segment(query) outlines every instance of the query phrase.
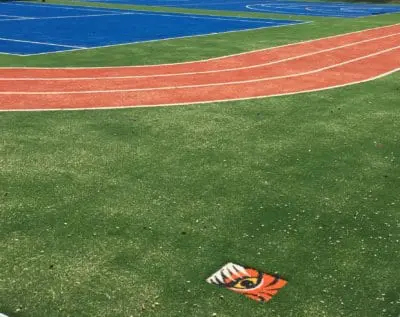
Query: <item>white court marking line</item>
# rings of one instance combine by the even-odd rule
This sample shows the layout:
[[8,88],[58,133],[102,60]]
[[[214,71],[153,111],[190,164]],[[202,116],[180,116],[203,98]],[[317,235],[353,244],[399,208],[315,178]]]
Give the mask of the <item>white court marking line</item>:
[[[265,19],[265,21],[262,19],[242,19],[234,17],[229,18],[225,18],[202,15],[174,14],[162,14],[132,11],[132,12],[121,11],[121,13],[112,14],[96,15],[63,16],[57,17],[32,18],[20,19],[18,20],[44,20],[53,19],[76,18],[121,15],[151,15],[184,18],[219,20],[224,20],[228,21],[254,23],[266,25],[271,24],[276,24],[268,27],[278,27],[303,24],[308,22],[301,22],[294,20],[285,22],[282,24],[277,24],[280,20]],[[253,28],[240,30],[236,30],[224,32],[218,32],[205,34],[184,36],[171,38],[159,39],[135,42],[128,42],[109,45],[88,47],[57,45],[61,47],[73,48],[70,50],[63,50],[31,54],[15,54],[9,53],[6,55],[23,56],[33,56],[57,53],[62,52],[69,52],[82,50],[102,48],[142,43],[147,43],[151,42],[194,37],[207,36],[217,34],[224,34],[234,32],[250,31],[265,28],[267,27],[262,27],[258,28]],[[15,20],[6,20],[10,22]]]
[[8,19],[0,19],[0,22],[9,21],[13,21],[26,20],[30,18],[10,18]]
[[0,52],[0,54],[2,54],[11,56],[15,56],[17,55],[12,53],[6,52]]
[[[222,20],[231,21],[246,22],[264,24],[276,24],[281,20],[265,19],[256,18],[252,19],[245,19],[237,17],[228,17],[224,18],[215,16],[216,17],[208,16],[197,15],[193,15],[185,14],[187,15],[176,14],[150,13],[132,10],[131,12],[125,11],[108,13],[104,14],[83,15],[65,16],[43,17],[20,17],[20,19],[27,20],[43,20],[54,19],[75,18],[79,18],[104,16],[127,15],[136,15],[163,16],[167,17],[188,18],[199,19]],[[290,20],[290,22],[298,22],[295,20]],[[11,19],[6,21],[12,21]]]
[[[249,3],[249,1],[245,1],[246,3],[242,1],[237,1],[217,2],[198,2],[190,3],[190,5],[206,5],[210,4],[215,5],[227,5],[238,4],[247,5],[245,4],[252,5],[263,5],[276,6],[276,2],[281,2],[280,5],[290,5],[294,6],[309,5],[314,3],[307,3],[305,4],[300,2],[296,2],[283,0],[283,1],[276,0],[274,1],[268,1],[264,3],[257,3],[257,1],[250,1],[254,3]],[[335,6],[335,4],[329,4],[327,3],[323,5],[326,6]],[[113,1],[111,0],[106,0],[109,1]],[[91,0],[94,1],[96,0]],[[392,6],[387,6],[390,7]]]
[[[395,24],[380,26],[372,28],[351,32],[334,35],[329,36],[320,38],[290,43],[278,46],[259,49],[216,57],[200,60],[183,62],[148,65],[119,66],[110,66],[88,67],[57,67],[59,68],[51,67],[0,67],[0,70],[4,69],[5,70],[58,70],[79,70],[102,69],[109,69],[111,70],[125,68],[123,69],[146,68],[161,67],[166,66],[177,65],[195,64],[202,63],[210,61],[216,61],[229,58],[243,55],[251,53],[267,51],[273,50],[281,48],[299,45],[299,46],[310,43],[315,42],[342,37],[350,35],[357,34],[370,31],[383,29],[398,26],[400,26],[400,23],[395,23]],[[278,27],[298,25],[304,24],[302,23],[297,24],[283,25]],[[40,54],[33,54],[29,55],[18,55],[21,56],[25,56],[38,55]],[[133,43],[128,43],[126,44],[119,44],[122,45],[128,45]],[[118,45],[105,46],[105,47],[118,46]],[[311,23],[313,22],[305,22],[305,24]],[[250,29],[253,30],[258,30],[256,29]]]
[[[113,11],[108,11],[114,13],[119,13],[119,12],[128,14],[149,15],[163,16],[180,17],[185,17],[196,18],[200,19],[207,18],[219,20],[239,21],[248,22],[256,22],[270,24],[274,24],[280,21],[284,23],[291,22],[298,22],[298,24],[305,22],[306,21],[298,20],[272,19],[270,18],[246,18],[231,16],[225,16],[199,14],[177,13],[169,13],[152,11],[130,10],[120,10],[116,9]],[[92,11],[107,12],[107,10],[96,10],[86,9],[86,7],[76,6],[78,7],[67,7],[59,6],[51,4],[41,5],[34,5],[16,4],[14,5],[31,6],[44,8],[43,7],[49,8],[51,7],[81,11]]]
[[[314,7],[321,11],[328,9],[328,10],[344,8],[349,8],[355,10],[359,10],[363,12],[371,12],[371,10],[385,10],[388,8],[392,9],[396,9],[396,6],[370,6],[366,8],[365,6],[360,7],[343,4],[331,4],[325,3],[321,6],[320,4],[316,3],[295,3],[291,2],[281,1],[283,3],[279,3],[282,7],[277,6],[277,4],[273,2],[261,3],[252,3],[248,4],[241,2],[225,2],[209,3],[205,2],[189,3],[185,4],[185,6],[189,6],[208,5],[208,4],[215,5],[233,5],[237,4],[241,5],[245,5],[246,9],[249,6],[261,6],[269,8],[285,8],[298,9],[302,9],[310,5],[314,5]],[[257,9],[250,8],[249,9],[255,10]],[[113,0],[107,0],[111,2]],[[178,7],[175,4],[174,7]],[[97,1],[93,0],[91,1]]]
[[[156,2],[161,2],[159,3],[168,2],[189,2],[193,0],[153,0]],[[148,1],[146,0],[139,0],[140,3],[148,3]],[[108,1],[114,1],[112,0],[105,0]],[[149,3],[148,5],[150,5]]]
[[[37,7],[43,7],[46,5],[49,7],[51,6],[66,9],[74,9],[74,6],[69,6],[54,4],[34,5],[31,4],[27,2],[22,2],[18,3],[5,3],[3,4],[14,5],[26,6]],[[377,6],[371,5],[370,4],[371,8],[377,9],[396,8],[397,6],[398,5]],[[217,3],[212,3],[213,5],[230,4],[245,4],[242,2],[221,2]],[[334,4],[330,4],[326,3],[328,4],[324,4],[324,7],[330,7],[334,8],[338,5]],[[201,2],[199,3],[191,3],[187,5],[198,5],[209,4],[205,2]],[[310,4],[294,3],[289,3],[292,5],[303,6],[308,5]],[[114,2],[111,0],[103,0],[101,2]],[[184,1],[189,1],[190,3],[190,0],[176,0],[177,2]],[[79,8],[87,8],[84,6],[76,6]],[[91,0],[89,1],[95,2],[99,2],[98,0]],[[113,10],[125,10],[123,9],[110,9]],[[79,3],[82,1],[75,1],[73,2]],[[253,3],[249,5],[258,5]],[[273,5],[271,1],[266,4],[270,3],[272,5]],[[284,3],[287,1],[279,1]],[[143,6],[143,3],[138,4]],[[108,8],[104,8],[105,11]],[[153,5],[148,5],[151,6],[155,6]],[[175,0],[170,0],[173,1]],[[86,7],[89,8],[91,7]]]
[[60,19],[79,18],[95,17],[112,16],[126,15],[130,15],[133,13],[107,13],[103,14],[96,14],[69,16],[64,16],[44,17],[31,17],[18,19],[8,20],[6,21],[25,20],[45,20]]
[[53,77],[55,78],[47,77],[32,77],[34,78],[26,77],[0,77],[0,81],[72,81],[98,80],[123,79],[165,77],[183,76],[190,75],[214,73],[220,73],[233,71],[240,70],[250,69],[273,65],[303,58],[319,54],[353,46],[378,40],[400,35],[400,32],[392,34],[351,43],[325,49],[278,60],[275,61],[248,66],[229,68],[216,70],[192,72],[173,73],[165,74],[144,75],[120,76],[86,77]]
[[6,15],[0,14],[0,17],[4,17],[17,18],[27,18],[23,16],[20,16]]
[[290,20],[268,19],[253,18],[255,19],[249,18],[248,19],[237,17],[228,17],[201,15],[177,14],[154,13],[150,13],[139,11],[125,11],[94,15],[86,15],[66,16],[44,17],[28,17],[25,19],[34,20],[59,19],[66,18],[84,17],[101,16],[124,15],[138,15],[159,16],[185,18],[216,20],[223,20],[237,22],[246,22],[264,24],[277,24],[282,21],[282,23],[288,24],[288,22],[296,24],[300,24],[304,21]]
[[[311,22],[306,22],[300,23],[283,24],[268,26],[259,27],[247,29],[222,32],[217,32],[204,34],[183,36],[170,38],[159,39],[143,41],[133,42],[129,42],[100,46],[96,46],[78,49],[64,50],[48,52],[33,54],[11,54],[11,55],[24,57],[29,56],[34,56],[65,52],[74,52],[84,50],[94,49],[98,49],[128,45],[136,44],[149,43],[161,41],[165,41],[172,40],[192,38],[210,36],[215,35],[219,35],[233,33],[254,31],[263,29],[293,26],[304,24],[313,23]],[[15,67],[0,67],[0,69],[10,69]],[[97,68],[102,68],[101,66]],[[45,67],[41,69],[46,69]],[[25,67],[28,68],[30,67]]]
[[245,3],[241,2],[218,2],[214,3],[214,2],[209,3],[202,2],[198,3],[191,3],[185,4],[185,6],[188,5],[192,6],[205,5],[209,4],[216,5],[227,5],[238,4],[245,5]]
[[24,3],[3,3],[3,5],[19,6],[26,7],[37,7],[39,8],[62,9],[66,10],[83,11],[106,12],[112,12],[112,13],[129,11],[130,10],[111,9],[103,8],[105,9],[100,8],[96,9],[91,9],[91,7],[79,6],[69,6],[71,7],[53,4],[34,5],[26,3],[22,2]]
[[365,4],[358,5],[354,5],[343,3],[334,4],[328,3],[323,3],[321,6],[321,3],[317,3],[307,2],[306,3],[296,2],[298,3],[292,2],[287,3],[283,2],[281,7],[275,5],[277,4],[270,2],[266,3],[257,3],[247,4],[249,5],[270,7],[273,8],[279,7],[280,8],[290,7],[291,8],[306,8],[310,6],[317,9],[321,10],[328,9],[348,9],[364,11],[378,10],[395,9],[400,9],[400,6],[379,6],[369,5],[365,6]]
[[207,87],[211,87],[231,85],[239,85],[249,83],[256,83],[275,80],[280,79],[293,78],[318,73],[362,60],[366,59],[399,49],[400,49],[400,45],[395,47],[394,47],[356,58],[343,62],[324,67],[311,71],[288,75],[262,78],[258,79],[237,81],[229,82],[224,82],[209,84],[192,85],[176,86],[165,87],[147,88],[131,89],[111,90],[98,90],[78,91],[40,92],[22,92],[14,91],[4,92],[0,92],[0,95],[64,95],[95,94],[100,94],[127,92],[153,91],[164,90],[175,90],[199,88]]
[[[307,15],[307,11],[312,12],[320,13],[321,14],[325,13],[330,15],[325,17],[343,17],[343,14],[341,14],[338,11],[326,10],[328,8],[322,9],[315,9],[311,7],[306,7],[296,6],[294,5],[285,7],[275,6],[269,5],[258,4],[254,5],[246,5],[245,8],[255,11],[279,14],[286,14],[303,15]],[[300,11],[298,12],[288,12],[287,9],[292,9]],[[365,12],[360,12],[363,13]]]
[[74,46],[59,44],[43,42],[31,41],[21,40],[5,38],[0,38],[0,40],[12,42],[17,42],[34,44],[50,46],[55,46],[71,48],[86,48],[84,47]]
[[[269,3],[267,4],[251,4],[244,6],[248,9],[254,11],[271,13],[278,14],[291,14],[284,10],[288,9],[287,8],[291,9],[300,10],[300,12],[294,14],[305,16],[307,16],[307,12],[315,13],[321,15],[325,13],[330,15],[326,17],[346,17],[346,13],[354,14],[349,18],[364,18],[374,16],[377,10],[385,10],[385,13],[378,13],[381,15],[395,14],[400,12],[400,5],[398,9],[392,6],[382,7],[372,7],[368,8],[362,7],[353,7],[344,5],[324,5],[323,7],[315,5],[316,6],[311,7],[312,3],[302,4],[289,4],[285,7],[277,6]],[[388,7],[390,10],[386,11]]]
[[[115,10],[109,12],[120,12],[125,15],[139,14],[144,15],[170,16],[175,17],[185,17],[201,19],[226,20],[231,21],[247,22],[263,24],[277,24],[269,27],[280,27],[285,26],[298,25],[311,22],[296,20],[288,20],[251,18],[245,19],[238,17],[228,17],[224,18],[220,16],[183,14],[179,13],[175,14],[165,14],[161,12],[142,11],[126,10],[125,11],[121,10],[119,11]],[[33,56],[44,55],[63,52],[70,52],[82,50],[103,48],[126,45],[141,43],[147,43],[151,42],[196,37],[214,35],[235,32],[250,31],[265,28],[267,27],[261,27],[259,28],[255,28],[222,32],[218,32],[205,34],[184,36],[171,38],[159,39],[145,41],[121,43],[101,46],[85,47],[79,47],[68,50],[63,50],[39,53],[31,54],[20,54],[6,53],[7,55],[20,56]],[[40,20],[56,18],[66,18],[64,17],[45,17],[43,18],[28,18],[25,20]],[[42,6],[23,4],[14,4],[16,5],[40,7]],[[74,7],[67,7],[64,9],[81,10]],[[71,16],[71,18],[89,17],[89,15],[85,16]],[[98,11],[103,12],[107,10],[89,10],[86,11]],[[64,8],[61,6],[53,6],[57,8]],[[282,24],[278,24],[278,22],[282,22]],[[51,7],[51,5],[45,7]]]
[[352,81],[344,84],[329,86],[321,88],[314,89],[302,90],[294,92],[273,94],[251,97],[237,98],[217,99],[205,101],[199,101],[176,103],[148,105],[107,106],[103,107],[91,107],[69,108],[44,108],[22,109],[1,109],[0,107],[0,112],[33,112],[56,111],[71,111],[94,110],[108,110],[121,109],[144,108],[162,107],[173,106],[186,106],[207,104],[214,103],[222,103],[235,101],[254,100],[266,98],[290,96],[300,94],[310,93],[333,89],[346,87],[352,85],[364,83],[379,79],[395,73],[400,70],[400,67],[391,71],[383,73],[377,76],[372,77],[367,79],[356,81]]
[[[282,12],[281,10],[293,9],[295,10],[302,9],[310,11],[323,12],[332,13],[336,13],[339,11],[337,10],[331,10],[334,8],[320,8],[316,6],[314,7],[304,6],[294,5],[280,6],[268,4],[252,4],[250,5],[246,5],[246,8],[253,10],[265,11],[270,12],[274,12],[278,10],[278,12]],[[289,14],[291,13],[296,15],[301,13],[290,12],[286,14]],[[339,9],[342,7],[335,7],[335,9]],[[273,11],[266,11],[268,10],[275,10]],[[265,8],[267,10],[262,10]]]
[[[67,8],[72,10],[81,11],[89,11],[106,12],[114,13],[114,15],[122,14],[127,15],[137,14],[138,15],[147,15],[166,16],[171,17],[200,19],[223,20],[232,21],[247,22],[256,23],[271,24],[275,24],[280,21],[295,22],[302,22],[304,21],[290,20],[285,20],[273,19],[265,18],[267,19],[257,18],[251,18],[231,17],[211,16],[213,15],[190,14],[178,13],[174,14],[159,12],[148,11],[122,10],[118,11],[118,10],[111,11],[103,10],[92,10],[80,9],[78,8]],[[26,17],[26,19],[33,20],[59,19],[73,17],[80,17],[81,15],[73,16],[39,17]],[[96,15],[82,15],[82,17],[98,16]],[[54,5],[49,5],[45,8],[53,6]],[[26,6],[32,6],[34,5],[23,5]],[[65,9],[62,7],[56,7],[58,8]],[[34,6],[36,7],[43,7],[41,6]]]

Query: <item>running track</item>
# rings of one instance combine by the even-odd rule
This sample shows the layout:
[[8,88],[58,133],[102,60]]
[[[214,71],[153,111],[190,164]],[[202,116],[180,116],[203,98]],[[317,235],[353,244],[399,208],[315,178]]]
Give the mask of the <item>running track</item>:
[[316,91],[368,81],[400,70],[400,23],[395,25],[377,28],[331,37],[201,61],[184,63],[147,66],[91,68],[0,68],[0,110],[6,111],[21,110],[38,110],[112,108],[147,106],[159,106],[245,99]]

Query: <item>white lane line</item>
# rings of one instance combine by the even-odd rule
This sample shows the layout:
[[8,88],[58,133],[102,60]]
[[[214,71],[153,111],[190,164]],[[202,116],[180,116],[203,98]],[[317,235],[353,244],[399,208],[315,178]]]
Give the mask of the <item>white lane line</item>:
[[61,44],[52,43],[44,42],[31,41],[14,39],[6,38],[0,38],[0,41],[18,42],[25,43],[36,44],[40,45],[53,46],[61,47],[74,48],[84,48],[86,47],[73,46]]
[[248,66],[206,71],[191,72],[175,73],[166,74],[144,75],[121,76],[117,76],[87,77],[58,77],[54,78],[44,77],[43,78],[37,77],[32,78],[26,77],[0,77],[0,81],[38,81],[36,80],[45,81],[73,81],[98,80],[121,79],[144,78],[165,77],[169,77],[191,75],[214,73],[220,73],[233,71],[240,70],[259,68],[266,66],[283,63],[285,62],[299,59],[344,48],[350,47],[378,40],[400,35],[400,32],[392,34],[368,39],[334,47],[313,52],[282,59],[271,62],[264,63]]
[[[181,62],[175,63],[171,63],[148,65],[119,66],[110,66],[88,67],[18,67],[0,67],[0,71],[1,69],[8,70],[6,69],[15,70],[22,70],[26,69],[31,70],[79,70],[102,69],[108,69],[113,70],[122,68],[127,69],[144,68],[142,67],[148,68],[168,66],[175,65],[179,65],[196,64],[211,61],[216,61],[233,57],[240,56],[252,53],[261,52],[265,52],[282,48],[287,47],[299,45],[299,46],[310,43],[322,41],[324,40],[338,38],[350,35],[362,33],[370,31],[383,29],[398,26],[400,26],[400,23],[394,23],[396,24],[387,25],[351,32],[333,35],[316,39],[307,40],[303,41],[295,42],[278,46],[259,49],[238,53],[215,57],[194,61]],[[40,55],[38,54],[32,54],[30,55],[20,55],[23,56]],[[285,26],[299,25],[301,24],[292,24]],[[117,46],[119,45],[110,45],[103,47]],[[122,45],[128,45],[132,43],[119,44]]]
[[400,45],[388,49],[382,50],[377,52],[353,59],[321,68],[306,72],[288,75],[262,78],[258,79],[250,80],[227,82],[223,82],[210,84],[190,85],[176,86],[165,87],[149,88],[130,89],[110,90],[98,90],[76,91],[70,91],[48,92],[45,91],[41,92],[22,92],[14,91],[4,92],[0,92],[0,95],[68,95],[83,94],[106,93],[128,92],[145,91],[169,90],[184,89],[190,89],[202,87],[210,87],[232,85],[239,85],[247,83],[255,83],[288,78],[293,78],[311,74],[319,73],[327,70],[332,69],[376,56],[395,50],[400,49]]
[[198,101],[175,103],[162,104],[148,105],[136,105],[116,106],[94,107],[66,108],[54,108],[12,109],[1,109],[0,107],[0,112],[33,112],[56,111],[69,111],[92,110],[108,110],[121,109],[144,108],[162,107],[175,106],[187,106],[207,104],[214,103],[221,103],[239,101],[250,100],[254,100],[275,97],[280,97],[289,96],[308,93],[319,92],[332,89],[341,88],[357,84],[365,83],[379,79],[395,73],[400,71],[400,67],[390,71],[386,72],[379,75],[371,77],[367,79],[356,81],[352,81],[344,84],[329,86],[321,88],[314,89],[302,90],[294,92],[273,94],[253,97],[236,98],[218,99],[211,100],[205,101]]

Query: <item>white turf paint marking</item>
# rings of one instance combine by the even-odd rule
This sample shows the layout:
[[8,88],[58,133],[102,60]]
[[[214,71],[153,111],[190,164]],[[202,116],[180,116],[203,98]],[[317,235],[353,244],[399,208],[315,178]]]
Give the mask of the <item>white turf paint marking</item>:
[[[344,36],[366,32],[373,30],[383,29],[396,26],[400,26],[400,23],[396,23],[394,24],[388,25],[371,28],[358,31],[334,35],[321,38],[302,41],[271,47],[249,51],[233,54],[216,57],[200,60],[174,63],[170,63],[150,65],[119,66],[111,66],[89,67],[61,67],[57,68],[51,67],[0,67],[0,71],[2,69],[29,69],[33,70],[37,69],[42,70],[74,70],[107,69],[117,69],[121,68],[128,69],[141,68],[146,67],[146,68],[175,65],[195,64],[210,61],[225,59],[232,57],[239,56],[251,53],[266,51],[272,50],[280,48],[287,47],[321,41],[326,39],[330,39]],[[302,23],[297,24],[283,25],[279,27],[287,26],[301,25]],[[119,44],[122,45],[128,45],[133,43]],[[18,55],[21,56],[32,56],[30,55]],[[112,46],[119,46],[117,45],[109,45]],[[39,54],[31,54],[34,55],[41,55]],[[304,22],[307,23],[313,23],[311,22]],[[272,26],[267,28],[273,28]],[[257,30],[256,28],[251,30]],[[223,34],[222,32],[217,34]],[[67,52],[75,51],[71,50]]]
[[400,35],[400,32],[392,34],[360,41],[347,44],[313,52],[300,55],[271,62],[263,63],[249,66],[206,71],[191,72],[175,73],[166,74],[144,75],[121,76],[97,77],[54,77],[56,78],[44,77],[43,78],[37,77],[32,78],[26,77],[6,77],[4,78],[0,77],[0,81],[38,81],[36,80],[45,81],[73,81],[98,80],[121,79],[141,78],[168,77],[191,75],[202,74],[227,72],[231,71],[249,69],[258,68],[262,67],[281,63],[315,55],[323,53],[353,46],[378,40]]
[[237,273],[247,274],[247,273],[244,267],[235,264],[230,262],[223,266],[223,267],[206,279],[207,282],[211,284],[223,284],[224,282],[224,277],[226,277],[231,278],[233,274],[239,274]]
[[[214,35],[219,35],[233,33],[246,32],[259,30],[264,29],[293,26],[304,24],[313,23],[311,22],[301,22],[303,23],[283,24],[279,25],[267,26],[260,27],[247,29],[230,31],[222,32],[217,32],[205,34],[196,35],[192,35],[177,37],[151,40],[135,42],[128,42],[124,43],[107,45],[103,46],[96,46],[76,49],[55,51],[42,53],[32,54],[10,54],[10,55],[23,57],[32,56],[44,55],[56,53],[74,52],[79,51],[91,49],[98,49],[128,45],[137,44],[157,42],[164,41],[182,39],[192,38],[203,37]],[[24,69],[26,68],[31,69],[35,69],[35,67],[0,67],[0,69]],[[111,68],[109,67],[92,67],[92,69],[101,68]],[[78,69],[76,68],[68,68],[61,68],[64,69]],[[42,69],[51,69],[49,68],[39,68]],[[50,68],[53,69],[62,69],[60,68]],[[119,66],[120,69],[124,66]],[[152,66],[158,66],[156,65],[149,65]],[[137,67],[136,65],[131,67]]]
[[4,109],[0,109],[0,112],[30,112],[59,111],[72,111],[95,110],[110,110],[121,109],[144,108],[162,107],[175,106],[184,106],[199,105],[213,103],[222,103],[236,101],[252,100],[275,97],[280,97],[289,96],[293,95],[317,92],[339,88],[357,84],[364,83],[382,78],[389,75],[393,74],[400,70],[399,68],[393,70],[371,78],[359,81],[350,82],[345,84],[338,85],[315,89],[306,90],[295,92],[276,94],[259,96],[253,97],[239,98],[223,99],[224,100],[217,99],[208,101],[180,103],[163,104],[155,105],[141,105],[125,106],[103,107],[93,107],[71,108],[46,108],[42,109],[38,108],[32,109],[13,109],[9,110]]
[[43,42],[30,41],[13,39],[5,38],[0,38],[0,41],[18,42],[25,43],[36,44],[40,45],[53,46],[63,47],[72,48],[86,48],[84,47],[74,46],[59,44]]
[[332,69],[376,56],[398,49],[400,49],[400,45],[395,47],[394,47],[353,59],[321,68],[314,70],[306,72],[288,75],[272,77],[267,77],[259,79],[248,80],[232,82],[223,82],[211,84],[190,85],[178,86],[165,87],[149,88],[129,89],[113,90],[98,90],[78,91],[42,92],[20,92],[16,91],[4,92],[0,92],[0,95],[64,95],[95,94],[105,94],[112,93],[146,91],[171,90],[182,89],[187,89],[209,87],[221,86],[230,85],[239,85],[249,83],[256,83],[280,79],[293,78],[313,74],[319,73],[327,70]]

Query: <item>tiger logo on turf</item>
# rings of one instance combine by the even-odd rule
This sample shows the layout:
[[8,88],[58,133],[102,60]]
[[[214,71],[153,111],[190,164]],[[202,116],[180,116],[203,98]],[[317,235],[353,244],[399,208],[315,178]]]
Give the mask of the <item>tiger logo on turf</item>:
[[279,277],[264,273],[252,268],[246,268],[233,263],[228,263],[223,267],[207,279],[208,283],[223,287],[244,295],[251,299],[262,302],[267,302],[283,287],[288,283]]

